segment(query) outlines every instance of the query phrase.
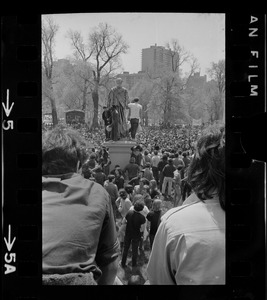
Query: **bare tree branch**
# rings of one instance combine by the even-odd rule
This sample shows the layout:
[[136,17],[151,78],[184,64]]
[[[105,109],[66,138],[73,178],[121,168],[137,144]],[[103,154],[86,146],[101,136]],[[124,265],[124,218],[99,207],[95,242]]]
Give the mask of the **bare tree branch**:
[[92,80],[88,77],[88,83],[91,89],[94,108],[94,118],[93,123],[97,125],[98,119],[98,111],[99,99],[98,90],[100,86],[106,86],[110,75],[120,66],[119,59],[120,55],[127,52],[128,46],[123,40],[121,35],[118,34],[111,26],[106,23],[101,23],[89,33],[87,45],[84,42],[81,33],[69,31],[68,36],[70,39],[73,47],[75,51],[76,57],[84,61],[93,62],[92,67]]
[[86,55],[86,47],[83,41],[83,37],[81,36],[81,32],[69,30],[67,33],[67,37],[71,40],[71,45],[73,48],[75,52],[75,56],[78,58],[79,57],[85,62],[89,60],[94,50],[92,48]]

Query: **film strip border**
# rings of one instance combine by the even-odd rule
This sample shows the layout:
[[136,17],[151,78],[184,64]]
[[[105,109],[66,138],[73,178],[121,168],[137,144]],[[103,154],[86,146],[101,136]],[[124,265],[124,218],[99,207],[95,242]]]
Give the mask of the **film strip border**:
[[[2,100],[2,221],[3,242],[2,247],[2,261],[3,265],[2,282],[4,299],[41,299],[46,292],[41,283],[42,261],[42,240],[41,177],[41,70],[41,16],[28,15],[23,17],[19,16],[2,17],[2,60],[1,64]],[[266,97],[264,84],[266,65],[264,56],[266,36],[266,17],[262,14],[226,14],[226,127],[227,163],[226,167],[227,231],[227,251],[226,286],[190,289],[196,293],[191,296],[204,294],[205,299],[261,299],[265,292],[265,215],[266,209],[264,205],[265,196],[264,183],[265,169],[262,163],[254,161],[244,147],[244,141],[251,141],[244,137],[247,130],[258,118],[258,114],[266,111],[265,101]],[[46,295],[51,299],[54,289],[50,288]],[[61,295],[66,295],[70,290],[60,289]],[[181,297],[188,289],[179,289]]]
[[227,29],[226,50],[227,54],[226,65],[226,138],[227,143],[226,152],[226,239],[227,258],[226,275],[228,291],[232,299],[264,299],[266,282],[265,245],[265,218],[266,214],[265,199],[266,195],[265,184],[266,164],[255,159],[263,159],[260,143],[259,133],[263,128],[264,113],[266,113],[266,88],[265,84],[266,68],[266,16],[257,13],[245,14],[231,14],[227,16]]
[[41,76],[40,70],[41,54],[41,47],[40,34],[41,22],[39,16],[30,16],[6,16],[2,17],[1,39],[2,45],[1,71],[2,125],[2,226],[3,239],[2,244],[2,285],[4,289],[4,299],[22,299],[31,295],[38,295],[38,287],[42,283],[39,275],[41,271],[41,246],[42,231],[41,222],[42,218],[41,209],[41,183],[40,179],[41,169]]

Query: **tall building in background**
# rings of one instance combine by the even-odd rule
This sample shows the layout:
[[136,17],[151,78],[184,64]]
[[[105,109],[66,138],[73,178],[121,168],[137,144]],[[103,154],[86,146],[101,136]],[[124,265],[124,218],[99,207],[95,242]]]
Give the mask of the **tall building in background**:
[[154,77],[159,75],[162,71],[171,71],[172,69],[172,59],[176,59],[174,54],[171,50],[167,49],[162,46],[157,46],[157,44],[153,45],[155,46],[150,46],[150,48],[148,48],[142,49],[142,70],[143,72],[147,72]]
[[199,90],[204,88],[206,83],[207,83],[207,75],[200,76],[200,72],[195,72],[189,79],[187,85],[190,87],[192,87]]

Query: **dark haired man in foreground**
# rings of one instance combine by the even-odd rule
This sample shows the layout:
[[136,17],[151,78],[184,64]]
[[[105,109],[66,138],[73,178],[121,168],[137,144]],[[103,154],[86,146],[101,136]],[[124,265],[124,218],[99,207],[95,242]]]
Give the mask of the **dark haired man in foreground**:
[[43,284],[59,284],[63,285],[82,284],[113,284],[115,279],[117,270],[118,244],[113,211],[109,194],[100,184],[87,179],[80,175],[80,168],[86,158],[83,141],[76,132],[61,127],[57,127],[43,136],[42,155],[42,236],[42,260]]

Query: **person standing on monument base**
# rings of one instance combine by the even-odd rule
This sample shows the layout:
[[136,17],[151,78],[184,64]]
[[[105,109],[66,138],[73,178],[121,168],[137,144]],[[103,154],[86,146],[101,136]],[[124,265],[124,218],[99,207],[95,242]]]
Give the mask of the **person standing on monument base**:
[[128,120],[130,121],[131,127],[130,129],[131,137],[134,141],[135,139],[135,138],[137,130],[138,127],[141,122],[142,118],[142,106],[137,102],[139,102],[139,98],[137,97],[135,98],[134,98],[133,102],[128,104],[129,111]]
[[126,137],[127,135],[127,125],[125,113],[125,110],[128,109],[129,98],[127,89],[125,89],[122,85],[123,80],[121,78],[117,78],[116,81],[116,86],[111,89],[108,96],[108,108],[112,108],[116,113],[116,120],[117,124],[114,123],[114,120],[112,120],[113,124],[111,125],[115,128],[111,129],[116,131],[115,133],[111,134],[111,138],[112,140],[112,136],[114,141],[122,139]]
[[112,121],[112,117],[111,112],[107,107],[108,106],[103,106],[103,110],[102,117],[104,123],[105,131],[106,141],[108,141],[110,139],[111,133],[107,128],[110,124],[111,126]]

